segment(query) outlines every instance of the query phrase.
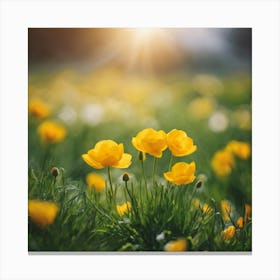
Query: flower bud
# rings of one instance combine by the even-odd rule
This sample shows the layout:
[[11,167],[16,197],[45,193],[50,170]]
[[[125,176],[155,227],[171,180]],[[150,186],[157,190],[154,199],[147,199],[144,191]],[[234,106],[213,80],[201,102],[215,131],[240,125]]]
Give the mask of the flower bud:
[[202,181],[199,181],[197,182],[195,187],[198,189],[201,188],[202,184]]
[[123,181],[125,182],[129,181],[129,177],[128,173],[124,173],[123,176]]
[[52,175],[56,178],[59,174],[59,169],[57,167],[53,167],[51,170]]

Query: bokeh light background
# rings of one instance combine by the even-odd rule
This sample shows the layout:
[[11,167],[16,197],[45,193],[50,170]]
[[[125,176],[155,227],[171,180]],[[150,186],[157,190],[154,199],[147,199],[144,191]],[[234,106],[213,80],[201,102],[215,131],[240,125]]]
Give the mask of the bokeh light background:
[[[137,153],[131,143],[131,137],[143,128],[150,127],[169,131],[174,128],[185,130],[194,140],[198,148],[197,152],[189,157],[197,162],[197,174],[206,177],[209,185],[203,190],[206,196],[221,199],[226,197],[239,206],[245,201],[251,204],[251,179],[246,171],[246,178],[242,178],[242,172],[236,176],[243,182],[247,182],[249,186],[236,186],[225,186],[225,182],[216,180],[211,169],[211,158],[216,151],[225,147],[228,142],[234,139],[251,143],[251,29],[243,28],[145,28],[30,28],[28,32],[29,85],[28,90],[28,100],[40,99],[48,105],[51,111],[51,119],[61,122],[67,128],[67,137],[56,149],[53,154],[54,164],[65,169],[68,176],[75,180],[83,180],[91,168],[85,165],[81,158],[81,154],[93,147],[98,140],[110,139],[124,143],[126,151],[132,154],[136,162]],[[41,153],[41,144],[36,133],[29,132],[29,165],[36,166]],[[133,165],[129,171],[136,176],[141,172]],[[29,131],[37,123],[29,116]],[[114,169],[114,176],[121,176],[122,171]],[[159,164],[159,169],[164,168],[164,158]]]

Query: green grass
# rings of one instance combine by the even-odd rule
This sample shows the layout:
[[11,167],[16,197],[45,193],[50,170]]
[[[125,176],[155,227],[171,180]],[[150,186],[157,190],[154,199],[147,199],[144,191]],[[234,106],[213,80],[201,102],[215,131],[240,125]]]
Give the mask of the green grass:
[[[224,148],[229,141],[238,140],[251,143],[251,129],[244,130],[232,125],[231,120],[227,129],[220,132],[214,132],[209,129],[206,119],[196,119],[186,113],[186,107],[192,99],[202,95],[183,83],[179,84],[167,78],[160,82],[175,91],[173,100],[167,107],[154,109],[152,115],[157,121],[159,128],[167,132],[174,128],[185,130],[194,141],[198,148],[194,154],[184,157],[174,159],[174,163],[181,161],[190,162],[195,160],[197,180],[190,184],[182,186],[168,185],[162,174],[168,170],[171,153],[166,149],[162,158],[158,159],[157,169],[154,184],[152,179],[153,159],[149,154],[144,162],[148,185],[146,188],[138,153],[132,145],[130,140],[144,127],[140,120],[130,120],[110,119],[91,127],[79,120],[73,124],[64,124],[67,130],[67,136],[63,142],[53,145],[46,145],[40,141],[36,130],[40,122],[29,115],[28,140],[29,167],[28,172],[28,199],[53,201],[58,205],[59,211],[54,223],[42,229],[28,217],[28,241],[29,251],[163,251],[167,242],[181,238],[187,240],[189,251],[251,251],[252,220],[248,218],[243,228],[237,228],[236,223],[237,219],[245,214],[245,204],[251,204],[251,159],[243,160],[237,159],[232,173],[224,178],[219,178],[211,168],[211,158],[216,151]],[[93,170],[80,157],[102,139],[112,139],[119,143],[124,143],[125,151],[132,155],[132,165],[127,169],[112,169],[113,190],[110,189],[106,170]],[[244,106],[250,111],[251,90],[249,77],[230,76],[221,78],[226,94],[214,97],[218,108],[226,109],[229,116],[237,109]],[[100,193],[87,191],[86,174],[93,171],[103,175],[107,182],[106,189]],[[230,221],[225,223],[221,215],[220,202],[223,198],[231,202],[232,208]],[[236,225],[236,234],[231,240],[223,240],[221,232],[229,225]],[[119,216],[115,206],[129,200],[132,206],[130,211],[123,216]],[[33,77],[30,73],[30,81],[36,80],[35,84],[45,86],[51,82],[39,76]],[[205,202],[213,209],[210,213],[203,213],[202,207]],[[56,179],[51,173],[51,168],[55,166],[59,168],[59,175]],[[121,179],[124,172],[128,172],[130,179],[127,184]],[[57,119],[57,112],[63,104],[58,103],[51,119]],[[199,199],[201,205],[197,208],[193,207],[193,199]],[[237,94],[233,83],[239,83],[243,86],[238,88]],[[198,189],[195,185],[202,179],[202,186]]]

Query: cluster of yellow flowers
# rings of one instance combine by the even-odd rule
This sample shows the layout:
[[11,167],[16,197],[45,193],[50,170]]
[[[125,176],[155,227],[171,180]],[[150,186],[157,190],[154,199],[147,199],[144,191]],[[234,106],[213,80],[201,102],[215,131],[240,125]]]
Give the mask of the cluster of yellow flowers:
[[[66,131],[64,127],[56,122],[48,120],[44,120],[38,127],[37,131],[42,141],[42,142],[51,144],[60,142],[64,139],[66,135]],[[38,99],[35,99],[30,101],[28,105],[29,113],[35,118],[40,120],[45,118],[49,116],[50,114],[50,109],[45,103]]]
[[[167,134],[162,130],[157,131],[151,128],[146,128],[138,133],[135,137],[132,138],[132,144],[142,155],[141,159],[144,161],[146,157],[145,155],[148,154],[156,158],[161,158],[164,151],[168,148],[173,156],[178,157],[186,156],[195,152],[197,148],[193,141],[184,131],[175,129],[172,130]],[[111,168],[109,167],[120,168],[128,168],[131,164],[132,156],[129,154],[124,152],[124,144],[119,144],[112,140],[101,140],[95,144],[95,146],[82,155],[82,159],[90,166],[96,169]],[[195,179],[195,163],[178,162],[172,166],[171,170],[164,173],[164,178],[168,181],[176,185],[182,185],[192,183]],[[89,189],[94,189],[98,192],[102,191],[106,185],[104,178],[96,173],[89,173],[86,179]],[[126,202],[121,205],[117,205],[117,211],[120,216],[122,216],[130,210],[131,206],[130,202]]]
[[[151,128],[147,128],[138,133],[136,136],[132,138],[132,143],[135,148],[144,154],[148,154],[157,158],[161,158],[163,151],[169,148],[173,156],[180,157],[188,155],[196,151],[197,148],[193,141],[184,131],[180,130],[174,129],[167,134],[162,130],[157,131]],[[97,143],[94,148],[89,150],[87,153],[82,155],[83,160],[90,166],[96,169],[101,169],[106,167],[125,168],[130,167],[132,156],[129,154],[124,152],[123,144],[119,144],[112,140],[102,140]],[[189,184],[194,181],[195,177],[194,175],[195,171],[195,163],[193,162],[189,164],[184,162],[178,162],[172,167],[171,171],[164,173],[164,177],[169,181],[177,185]]]
[[233,140],[228,143],[226,147],[222,150],[217,151],[214,155],[211,162],[211,165],[213,169],[218,176],[226,176],[230,174],[231,173],[235,163],[235,161],[234,157],[241,158],[239,159],[245,160],[249,158],[251,152],[250,145],[249,143]]
[[[232,208],[230,203],[226,200],[222,200],[220,204],[221,204],[221,210],[223,219],[226,223],[231,222],[232,222],[231,216]],[[242,216],[237,219],[236,224],[237,228],[243,228],[244,225],[251,216],[251,207],[249,204],[245,204],[245,210],[244,217],[242,217]],[[233,225],[229,225],[227,228],[222,231],[221,235],[224,240],[228,240],[232,239],[235,235],[236,231],[236,227]]]

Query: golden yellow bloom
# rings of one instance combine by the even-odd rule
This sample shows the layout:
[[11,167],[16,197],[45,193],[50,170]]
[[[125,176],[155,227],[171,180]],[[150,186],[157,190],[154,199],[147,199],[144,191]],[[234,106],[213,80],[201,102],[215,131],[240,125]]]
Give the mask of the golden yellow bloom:
[[178,240],[168,242],[164,247],[164,251],[170,252],[174,252],[187,251],[187,241],[184,239],[176,239]]
[[225,222],[229,222],[230,220],[231,207],[230,203],[226,200],[222,200],[221,203],[221,210],[223,219]]
[[179,157],[188,155],[196,151],[197,147],[193,142],[193,139],[187,136],[187,134],[182,130],[173,129],[173,130],[168,133],[167,136],[167,144],[173,156],[175,156]]
[[210,214],[211,213],[213,209],[206,203],[205,202],[202,206],[202,210],[203,214]]
[[33,222],[34,222],[42,229],[53,223],[59,210],[58,206],[55,203],[51,202],[36,200],[29,200],[28,203],[28,214]]
[[37,131],[43,141],[47,143],[55,143],[60,142],[64,139],[66,135],[66,131],[64,127],[61,125],[52,121],[44,121],[44,122],[40,124]]
[[195,162],[191,162],[190,164],[183,162],[179,162],[172,166],[172,167],[171,171],[165,172],[164,175],[165,179],[172,183],[176,184],[177,185],[182,185],[192,183],[195,179],[196,177],[194,176],[195,170]]
[[233,238],[235,234],[235,227],[232,225],[228,227],[223,231],[222,232],[222,238],[225,240],[229,240]]
[[151,155],[158,158],[162,157],[162,153],[167,147],[167,140],[166,133],[162,130],[157,131],[151,128],[146,128],[138,133],[136,136],[132,138],[132,143],[134,147],[138,150]]
[[221,151],[217,151],[214,155],[211,162],[211,165],[213,169],[218,176],[226,176],[230,174],[232,170],[234,163],[234,159],[231,153],[227,150],[219,150]]
[[101,175],[91,172],[86,176],[86,180],[88,187],[89,190],[94,189],[96,190],[94,191],[100,192],[105,188],[106,184],[105,180]]
[[250,145],[249,143],[238,141],[233,140],[228,143],[226,149],[231,152],[237,157],[244,160],[248,158],[249,157],[251,152]]
[[28,105],[28,109],[31,115],[39,119],[47,117],[50,113],[50,109],[49,108],[46,104],[41,101],[36,99],[37,100],[31,100]]
[[251,206],[249,204],[245,204],[245,213],[244,222],[246,222],[248,218],[252,217],[251,216]]
[[243,228],[244,224],[244,218],[243,217],[239,217],[236,223],[238,227],[239,228]]
[[131,164],[131,160],[132,156],[130,154],[124,153],[124,148],[123,144],[118,144],[112,140],[102,140],[97,143],[94,148],[90,150],[85,154],[82,155],[83,160],[90,166],[96,169],[101,169],[106,167],[125,168],[129,167]]
[[121,205],[117,205],[116,208],[117,212],[119,216],[122,216],[130,211],[131,207],[131,203],[129,201],[127,202],[126,202]]

